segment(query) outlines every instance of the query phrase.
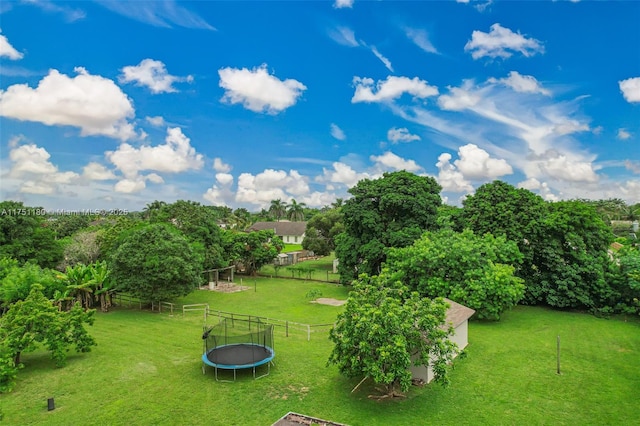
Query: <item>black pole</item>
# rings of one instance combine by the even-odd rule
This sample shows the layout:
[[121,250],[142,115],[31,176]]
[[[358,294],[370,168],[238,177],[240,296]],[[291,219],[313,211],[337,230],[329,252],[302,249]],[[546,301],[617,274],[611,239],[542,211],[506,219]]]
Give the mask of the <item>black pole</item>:
[[55,409],[55,405],[54,398],[48,398],[47,402],[48,404],[48,411],[51,411]]
[[558,334],[557,339],[557,374],[559,375],[561,374],[560,365],[560,337]]

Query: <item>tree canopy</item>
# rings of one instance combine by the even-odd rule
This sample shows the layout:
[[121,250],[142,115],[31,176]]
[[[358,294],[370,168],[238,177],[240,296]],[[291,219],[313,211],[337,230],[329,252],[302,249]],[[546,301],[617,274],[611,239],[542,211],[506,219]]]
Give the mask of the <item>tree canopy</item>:
[[254,276],[262,266],[272,261],[284,247],[282,240],[274,234],[273,230],[262,230],[245,233],[241,232],[228,231],[223,234],[223,244],[226,255],[230,258],[230,262],[243,267],[246,273]]
[[451,327],[444,326],[448,304],[442,299],[429,299],[411,291],[399,281],[394,280],[384,273],[379,276],[370,277],[365,274],[355,281],[344,311],[339,314],[335,325],[330,332],[330,339],[335,344],[327,363],[337,365],[341,373],[349,377],[370,377],[375,383],[383,385],[388,393],[408,390],[411,384],[411,373],[408,368],[412,365],[412,355],[417,355],[416,365],[431,365],[436,381],[444,384],[448,384],[447,367],[455,355],[457,346],[448,339],[452,331]]
[[390,247],[402,247],[410,245],[425,231],[436,227],[437,211],[441,203],[440,192],[441,188],[434,178],[420,176],[404,171],[384,173],[382,178],[374,180],[364,179],[348,191],[354,196],[347,200],[341,208],[344,219],[345,231],[336,238],[336,257],[340,259],[339,268],[342,282],[348,283],[357,277],[360,272],[375,275],[381,272],[381,265],[386,259],[386,249]]
[[0,391],[6,391],[11,389],[17,370],[21,365],[21,354],[27,352],[34,351],[39,343],[43,344],[51,354],[57,366],[63,366],[66,359],[66,354],[70,346],[75,346],[76,352],[88,352],[96,342],[88,333],[84,324],[93,325],[95,311],[85,311],[77,304],[68,311],[60,311],[42,294],[42,287],[36,284],[32,288],[27,298],[17,302],[0,318]]
[[112,256],[110,265],[116,290],[127,292],[144,300],[153,301],[170,300],[187,294],[202,283],[203,258],[193,248],[187,239],[172,225],[157,223],[133,230],[125,237]]
[[535,258],[538,273],[527,284],[529,293],[540,301],[554,307],[587,309],[597,311],[608,306],[612,290],[606,279],[605,273],[609,266],[610,260],[607,250],[613,239],[613,233],[593,207],[579,201],[562,201],[549,204],[549,212],[541,224],[540,230],[541,238],[538,243]]
[[516,305],[523,297],[525,288],[523,280],[514,276],[515,266],[521,261],[522,257],[515,243],[502,236],[496,238],[489,234],[478,236],[468,229],[461,233],[445,230],[434,232],[427,232],[410,247],[390,249],[386,265],[396,278],[425,297],[445,297],[476,310],[478,318],[498,320],[504,311]]
[[53,268],[63,259],[63,246],[57,241],[55,232],[46,225],[44,208],[36,207],[27,207],[22,202],[4,201],[0,203],[0,257],[12,257],[20,262],[33,261],[42,267]]
[[341,211],[337,208],[328,210],[317,214],[307,222],[305,237],[302,243],[302,247],[306,250],[311,250],[317,255],[327,255],[335,249],[335,239],[337,235],[344,231],[343,218]]

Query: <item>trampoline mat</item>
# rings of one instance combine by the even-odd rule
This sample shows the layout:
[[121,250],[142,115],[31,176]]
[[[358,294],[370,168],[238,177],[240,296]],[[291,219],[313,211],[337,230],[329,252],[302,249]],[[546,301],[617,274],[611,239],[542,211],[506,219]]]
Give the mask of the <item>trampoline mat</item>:
[[236,344],[219,347],[214,349],[207,354],[208,360],[216,364],[220,368],[224,368],[224,366],[236,367],[247,366],[251,366],[272,356],[271,352],[268,348],[260,346],[248,344]]

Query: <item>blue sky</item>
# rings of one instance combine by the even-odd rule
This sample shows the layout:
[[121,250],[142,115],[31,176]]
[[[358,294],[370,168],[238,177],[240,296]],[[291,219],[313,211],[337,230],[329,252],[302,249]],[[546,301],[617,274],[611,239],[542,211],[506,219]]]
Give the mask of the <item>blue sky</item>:
[[405,170],[435,177],[443,187],[442,198],[454,206],[483,183],[498,179],[532,190],[548,200],[580,198],[620,198],[634,204],[640,197],[640,2],[362,1],[317,2],[36,1],[4,1],[0,6],[0,197],[52,209],[140,209],[153,200],[187,199],[203,203],[258,210],[274,199],[301,201],[314,208],[328,205],[362,178],[378,178],[384,171]]

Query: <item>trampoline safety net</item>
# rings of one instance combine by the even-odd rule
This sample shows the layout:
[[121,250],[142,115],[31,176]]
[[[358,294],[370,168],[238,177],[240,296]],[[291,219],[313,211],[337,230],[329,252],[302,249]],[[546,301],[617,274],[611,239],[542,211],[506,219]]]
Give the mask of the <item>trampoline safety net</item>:
[[266,363],[270,363],[274,356],[273,325],[264,323],[257,319],[243,319],[223,318],[218,324],[212,327],[205,327],[202,337],[204,344],[203,362],[216,368],[216,378],[218,369],[234,370],[234,380],[235,378],[235,369],[253,368],[255,378],[255,367]]

